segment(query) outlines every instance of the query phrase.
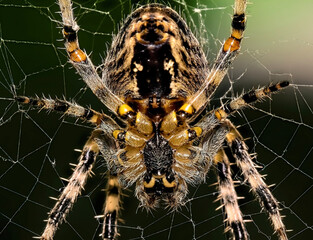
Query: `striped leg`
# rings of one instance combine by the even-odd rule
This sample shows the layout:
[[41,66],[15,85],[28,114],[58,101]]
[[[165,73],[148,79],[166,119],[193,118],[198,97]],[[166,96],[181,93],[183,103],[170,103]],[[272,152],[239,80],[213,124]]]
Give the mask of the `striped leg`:
[[264,87],[254,90],[252,90],[233,100],[216,110],[214,110],[214,113],[218,119],[223,119],[227,118],[230,114],[232,114],[241,109],[250,105],[251,104],[263,99],[280,90],[290,85],[288,81],[283,81],[281,82]]
[[110,240],[115,239],[118,234],[117,230],[117,226],[118,214],[120,210],[120,201],[121,189],[117,176],[114,176],[110,175],[108,180],[106,192],[106,199],[104,207],[104,213],[103,217],[104,217],[102,234],[101,234],[103,239],[106,240]]
[[70,0],[59,0],[59,3],[61,11],[63,24],[63,34],[65,41],[65,46],[69,56],[71,62],[79,74],[83,79],[88,86],[93,92],[112,112],[116,112],[118,107],[123,104],[123,101],[120,99],[109,90],[98,75],[95,68],[90,59],[85,52],[80,49],[77,34],[79,27],[76,22],[73,16],[73,12],[71,2]]
[[226,216],[227,227],[225,231],[231,230],[232,235],[234,240],[248,240],[249,236],[245,227],[243,218],[238,203],[237,199],[238,199],[231,176],[230,164],[228,158],[223,150],[219,150],[216,155],[214,159],[214,164],[217,166],[218,174],[219,191],[220,193],[219,197],[222,201],[222,207],[224,207]]
[[204,118],[195,125],[199,127],[205,132],[207,132],[214,128],[227,118],[231,114],[232,114],[245,107],[249,106],[254,103],[267,97],[272,93],[276,92],[288,86],[290,82],[285,81],[274,84],[269,86],[250,91],[235,99],[217,109],[215,109],[206,114]]
[[242,141],[242,137],[232,124],[228,122],[231,129],[230,133],[227,135],[226,139],[229,145],[236,160],[237,165],[242,171],[244,177],[250,185],[254,194],[257,196],[263,208],[267,211],[269,215],[275,231],[278,235],[280,240],[287,240],[286,229],[282,221],[282,218],[279,211],[279,204],[270,191],[268,187],[264,181],[262,177],[257,170],[248,152],[246,144]]
[[246,24],[246,18],[245,14],[246,8],[246,0],[235,0],[234,8],[234,12],[231,26],[232,26],[231,36],[226,40],[221,48],[219,53],[210,72],[206,81],[203,85],[187,102],[188,105],[192,105],[196,110],[196,114],[192,117],[190,121],[192,121],[209,101],[211,96],[219,85],[223,79],[226,74],[229,67],[232,63],[239,52],[241,40],[242,40]]
[[46,226],[43,233],[40,238],[42,240],[52,240],[55,234],[58,227],[64,220],[66,216],[84,187],[84,186],[93,166],[97,155],[98,155],[99,151],[98,145],[96,144],[95,139],[103,131],[95,130],[84,146],[82,153],[79,159],[79,162],[70,178],[68,183],[66,187],[65,187],[52,210],[50,211]]
[[20,103],[29,105],[32,107],[54,111],[76,118],[80,118],[81,120],[88,121],[93,124],[98,125],[106,118],[110,118],[104,114],[100,113],[89,108],[85,108],[75,103],[73,103],[63,100],[56,99],[38,98],[34,98],[23,96],[19,96],[15,98]]

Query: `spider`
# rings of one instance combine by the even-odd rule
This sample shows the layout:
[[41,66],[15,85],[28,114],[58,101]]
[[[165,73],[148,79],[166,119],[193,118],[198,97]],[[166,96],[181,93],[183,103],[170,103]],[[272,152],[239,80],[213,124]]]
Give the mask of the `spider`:
[[154,208],[162,204],[174,209],[183,205],[188,191],[187,184],[197,184],[204,182],[207,172],[212,165],[217,169],[219,197],[225,212],[226,231],[230,231],[232,238],[238,240],[250,239],[237,200],[238,199],[231,174],[228,155],[232,154],[243,176],[267,213],[280,240],[288,240],[279,210],[279,205],[260,175],[240,134],[228,118],[233,113],[289,85],[289,82],[285,81],[249,91],[215,109],[205,112],[212,95],[221,82],[238,53],[246,24],[246,0],[235,0],[231,34],[222,46],[210,70],[203,50],[183,19],[172,9],[160,4],[149,4],[138,8],[127,17],[123,25],[113,41],[104,63],[101,79],[88,55],[80,49],[77,35],[79,28],[73,15],[71,0],[59,0],[66,49],[71,63],[88,86],[103,104],[113,113],[113,117],[65,100],[20,96],[15,97],[18,102],[42,109],[52,110],[84,120],[94,125],[95,129],[84,146],[81,155],[72,175],[49,214],[44,232],[38,238],[42,240],[51,240],[83,189],[97,157],[101,153],[109,170],[103,220],[102,239],[116,239],[118,234],[117,223],[121,207],[120,197],[122,188],[136,184],[135,194],[143,208]]

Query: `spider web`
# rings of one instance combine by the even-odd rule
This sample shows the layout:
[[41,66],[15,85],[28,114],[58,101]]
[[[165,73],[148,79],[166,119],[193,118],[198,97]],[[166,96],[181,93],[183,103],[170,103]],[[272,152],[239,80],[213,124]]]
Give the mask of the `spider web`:
[[[61,36],[59,8],[55,0],[37,1],[2,1],[0,3],[0,181],[0,239],[30,239],[34,236],[39,236],[45,225],[44,221],[55,202],[48,196],[57,197],[66,183],[61,177],[68,178],[72,172],[69,163],[76,163],[79,153],[73,149],[81,149],[92,129],[89,125],[54,113],[39,112],[18,106],[13,99],[14,95],[63,97],[74,100],[83,106],[91,106],[97,110],[103,110],[102,106],[68,63]],[[313,133],[313,81],[313,29],[306,26],[313,21],[313,16],[309,11],[313,6],[311,2],[293,3],[285,5],[283,0],[270,4],[260,0],[248,5],[248,24],[241,52],[214,97],[211,107],[217,106],[245,90],[272,82],[287,80],[291,82],[291,87],[273,96],[273,101],[266,100],[240,112],[231,118],[246,139],[251,152],[257,152],[256,162],[262,167],[261,174],[267,174],[266,183],[276,185],[271,188],[275,196],[280,202],[286,227],[294,230],[288,234],[290,239],[310,239],[313,235],[313,220],[310,202],[313,198],[313,155],[312,151]],[[214,201],[218,194],[215,186],[208,186],[216,182],[214,171],[210,171],[206,183],[199,186],[189,187],[190,191],[186,205],[176,212],[160,209],[148,213],[138,208],[138,201],[133,195],[133,189],[124,191],[122,217],[124,221],[119,228],[121,239],[228,239],[224,232],[223,213],[215,210],[221,203]],[[112,38],[112,34],[117,32],[120,22],[137,5],[145,1],[123,0],[74,1],[75,15],[81,28],[79,34],[80,44],[91,56],[95,65],[100,65]],[[183,14],[205,49],[211,49],[206,53],[211,63],[223,41],[229,34],[233,0],[228,0],[161,1],[171,6]],[[98,239],[102,223],[93,216],[101,214],[105,194],[102,190],[105,186],[106,180],[102,162],[98,160],[94,170],[96,175],[90,178],[82,195],[57,233],[55,239]],[[262,212],[246,184],[242,184],[236,188],[239,196],[246,196],[239,203],[246,219],[253,221],[246,226],[252,239],[276,239],[266,215]],[[236,179],[243,180],[235,167],[234,174]]]

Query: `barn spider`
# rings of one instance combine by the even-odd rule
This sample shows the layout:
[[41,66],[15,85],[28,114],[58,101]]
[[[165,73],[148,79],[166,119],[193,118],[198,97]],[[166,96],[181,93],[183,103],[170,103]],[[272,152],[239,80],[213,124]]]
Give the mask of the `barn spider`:
[[115,116],[119,120],[119,124],[109,116],[64,100],[42,98],[16,97],[17,101],[32,106],[56,111],[88,121],[96,127],[84,147],[74,172],[49,215],[45,229],[39,239],[52,240],[57,229],[63,221],[83,188],[99,153],[106,161],[109,173],[106,200],[104,206],[102,239],[115,239],[117,235],[117,222],[120,209],[120,200],[121,188],[137,183],[135,193],[142,207],[155,208],[161,200],[174,209],[183,204],[187,193],[187,183],[195,184],[203,182],[210,166],[213,164],[217,170],[220,198],[225,211],[227,229],[232,233],[232,238],[238,240],[249,239],[242,214],[239,208],[230,169],[230,164],[223,148],[229,148],[244,176],[263,208],[268,212],[275,231],[281,240],[287,240],[286,230],[280,215],[278,203],[256,169],[240,134],[228,119],[229,115],[287,86],[289,82],[282,82],[248,92],[220,107],[205,114],[201,121],[197,118],[204,110],[215,90],[222,80],[232,62],[238,54],[246,22],[245,12],[247,0],[235,0],[231,35],[222,46],[211,70],[209,70],[205,56],[198,42],[182,18],[171,8],[158,4],[148,4],[137,9],[126,19],[118,34],[114,38],[111,49],[106,58],[101,79],[87,54],[79,48],[77,33],[79,28],[74,18],[70,0],[59,0],[62,15],[65,46],[71,63],[92,91]]

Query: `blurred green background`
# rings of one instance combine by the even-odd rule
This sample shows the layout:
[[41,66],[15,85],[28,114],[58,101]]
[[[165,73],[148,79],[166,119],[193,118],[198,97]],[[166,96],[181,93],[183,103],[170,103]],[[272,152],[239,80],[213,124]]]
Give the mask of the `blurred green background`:
[[[67,61],[61,34],[59,10],[55,0],[29,1],[0,1],[0,202],[0,239],[29,239],[42,233],[47,213],[54,203],[48,196],[57,197],[65,183],[59,177],[69,178],[71,171],[69,164],[75,162],[79,155],[74,149],[81,149],[92,129],[88,124],[61,117],[57,114],[19,108],[12,98],[15,95],[63,97],[74,100],[84,106],[91,106],[97,110],[106,110],[86,86]],[[294,240],[311,239],[313,222],[311,207],[313,196],[313,166],[312,161],[313,121],[312,107],[313,71],[313,1],[256,0],[247,5],[248,22],[240,56],[236,60],[212,101],[211,107],[218,106],[222,96],[224,101],[254,87],[284,80],[291,80],[292,86],[273,97],[273,102],[267,100],[255,105],[256,109],[247,109],[231,118],[246,139],[251,152],[258,152],[257,163],[263,167],[262,174],[267,174],[266,183],[277,185],[272,187],[274,194],[281,202],[287,228],[294,230],[288,234]],[[216,181],[214,171],[210,171],[206,184],[190,188],[189,202],[176,213],[158,209],[150,213],[138,208],[138,201],[133,195],[133,188],[124,192],[122,218],[124,222],[120,226],[121,239],[228,239],[224,233],[223,218],[220,211],[214,211],[220,204],[214,201],[218,195],[214,186],[207,187]],[[91,54],[92,61],[97,65],[101,64],[112,38],[112,33],[116,33],[121,22],[137,5],[147,1],[122,1],[99,0],[95,1],[74,1],[75,15],[80,26],[79,38],[81,47]],[[229,34],[233,0],[210,0],[180,1],[161,1],[182,13],[207,51],[208,59],[212,62],[222,42]],[[94,170],[96,176],[90,179],[85,190],[68,217],[67,222],[61,225],[55,239],[98,239],[101,225],[93,216],[101,214],[104,200],[105,169],[100,158]],[[277,239],[273,232],[265,214],[260,213],[260,207],[246,186],[238,186],[238,194],[247,198],[239,201],[245,218],[254,220],[246,225],[252,240]],[[234,168],[235,178],[240,178]]]

